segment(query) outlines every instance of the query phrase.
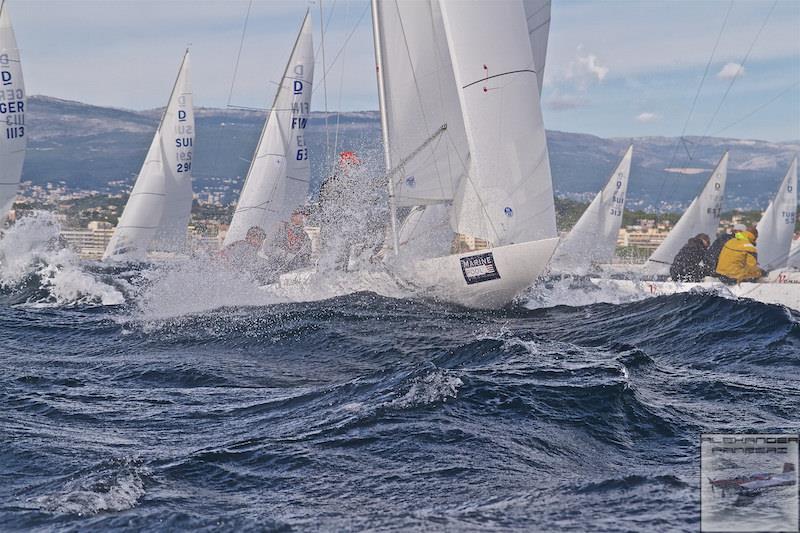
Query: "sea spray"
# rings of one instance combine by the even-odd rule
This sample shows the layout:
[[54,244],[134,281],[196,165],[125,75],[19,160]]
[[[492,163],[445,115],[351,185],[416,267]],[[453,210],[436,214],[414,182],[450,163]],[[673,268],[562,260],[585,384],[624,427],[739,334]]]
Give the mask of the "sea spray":
[[60,237],[60,226],[55,215],[48,212],[38,211],[21,219],[4,233],[0,242],[0,289],[15,302],[41,306],[91,304],[116,305],[124,303],[124,296],[117,288],[101,280],[95,275],[84,270],[77,254],[66,246]]

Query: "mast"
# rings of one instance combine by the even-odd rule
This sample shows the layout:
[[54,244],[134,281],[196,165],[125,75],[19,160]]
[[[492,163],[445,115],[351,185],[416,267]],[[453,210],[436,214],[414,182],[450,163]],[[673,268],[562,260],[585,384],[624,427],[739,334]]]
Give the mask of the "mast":
[[[382,136],[385,164],[387,171],[392,169],[387,123],[387,119],[385,103],[385,91],[383,75],[383,67],[380,30],[378,16],[377,4],[378,0],[371,0],[372,21],[378,88],[379,106],[381,122]],[[393,179],[388,180],[388,199],[390,214],[390,221],[394,254],[396,257],[399,252],[399,247],[397,227],[397,218]]]

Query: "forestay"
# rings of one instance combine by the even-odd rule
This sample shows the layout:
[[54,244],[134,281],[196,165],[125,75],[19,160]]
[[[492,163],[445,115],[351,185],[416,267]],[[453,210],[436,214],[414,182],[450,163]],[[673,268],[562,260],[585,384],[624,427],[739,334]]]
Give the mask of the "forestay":
[[103,260],[144,260],[148,250],[179,251],[184,247],[192,200],[191,171],[195,131],[191,87],[189,76],[189,54],[188,49],[183,58],[173,90],[121,218],[107,247]]
[[399,207],[440,203],[451,201],[458,183],[467,170],[468,148],[457,90],[437,0],[408,1],[391,0],[373,2],[378,51],[381,58],[378,74],[383,92],[382,98],[385,116],[383,122],[387,168],[392,169],[430,139],[445,123],[448,129],[407,162],[392,176],[395,205]]
[[763,269],[770,270],[786,267],[790,253],[795,227],[797,204],[797,166],[798,160],[795,156],[785,176],[775,197],[763,215],[757,226],[759,234],[757,244],[759,262]]
[[0,121],[3,125],[0,135],[0,221],[4,218],[12,206],[16,196],[24,162],[28,133],[25,123],[26,97],[19,52],[7,8],[4,2],[0,0]]
[[667,237],[648,259],[644,266],[645,273],[667,275],[674,258],[691,237],[704,232],[711,238],[716,234],[724,197],[727,175],[728,153],[726,152],[712,173],[700,195],[695,198]]
[[304,134],[309,118],[313,79],[314,63],[311,18],[307,12],[283,75],[272,108],[261,135],[225,240],[226,245],[245,238],[248,229],[255,226],[264,229],[270,237],[274,237],[282,223],[288,220],[293,210],[303,205],[307,197],[310,178],[310,168]]
[[579,274],[585,274],[593,264],[610,262],[613,256],[623,215],[626,194],[631,165],[633,147],[630,146],[611,175],[605,187],[598,193],[570,232],[560,243],[551,262],[551,271]]
[[461,180],[454,202],[454,224],[456,232],[484,239],[497,246],[554,237],[556,233],[551,176],[544,128],[539,101],[539,89],[524,6],[521,1],[503,3],[501,8],[493,1],[478,0],[466,3],[441,3],[441,9],[471,156],[467,177]]

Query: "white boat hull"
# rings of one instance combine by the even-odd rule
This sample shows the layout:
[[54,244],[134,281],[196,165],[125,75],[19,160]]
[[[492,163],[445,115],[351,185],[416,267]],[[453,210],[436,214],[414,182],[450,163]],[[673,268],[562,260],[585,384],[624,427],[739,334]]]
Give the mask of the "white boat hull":
[[781,305],[800,312],[800,275],[791,276],[781,275],[769,276],[766,281],[757,283],[747,282],[734,285],[727,285],[717,281],[706,281],[693,283],[687,282],[618,280],[612,279],[592,279],[592,282],[604,288],[615,288],[627,294],[637,293],[644,297],[660,296],[697,291],[711,292],[720,296],[732,298],[745,298],[769,304]]
[[509,304],[522,292],[531,286],[544,271],[558,243],[559,238],[552,238],[448,256],[414,262],[411,267],[401,271],[399,275],[406,281],[418,289],[427,297],[477,309],[497,309]]
[[337,273],[324,276],[312,269],[291,272],[280,276],[278,282],[263,288],[291,301],[307,301],[333,297],[359,291],[369,290],[388,297],[418,296],[477,309],[498,309],[511,303],[515,297],[531,286],[543,272],[558,242],[558,237],[413,262],[390,275],[388,271]]

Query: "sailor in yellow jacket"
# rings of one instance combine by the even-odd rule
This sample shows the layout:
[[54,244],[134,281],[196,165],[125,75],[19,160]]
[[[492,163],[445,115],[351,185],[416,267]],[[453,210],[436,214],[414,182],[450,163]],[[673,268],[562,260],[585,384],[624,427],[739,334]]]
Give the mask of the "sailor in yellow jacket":
[[721,280],[731,282],[753,281],[767,274],[758,265],[756,244],[758,233],[755,228],[751,227],[744,231],[737,232],[734,238],[726,242],[719,256],[716,271]]

